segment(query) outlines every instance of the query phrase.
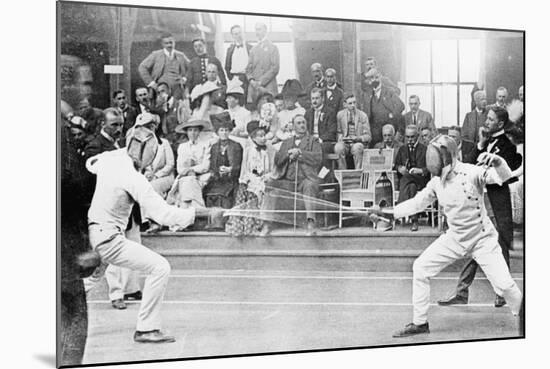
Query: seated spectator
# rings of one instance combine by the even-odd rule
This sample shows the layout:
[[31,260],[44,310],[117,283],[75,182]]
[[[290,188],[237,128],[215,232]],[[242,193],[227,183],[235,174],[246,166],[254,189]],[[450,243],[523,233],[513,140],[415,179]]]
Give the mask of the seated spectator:
[[235,126],[231,134],[231,138],[240,143],[242,147],[245,147],[246,142],[246,138],[248,138],[248,134],[246,128],[247,124],[251,119],[251,114],[247,109],[243,107],[244,99],[244,90],[242,87],[242,82],[237,78],[232,79],[234,80],[229,81],[226,92],[227,111],[234,122]]
[[325,99],[327,106],[336,112],[338,112],[344,108],[344,91],[338,86],[335,69],[330,68],[325,71],[326,86],[325,89]]
[[117,108],[122,115],[124,120],[124,123],[122,133],[123,137],[125,137],[128,130],[134,125],[137,115],[139,114],[136,108],[131,105],[127,103],[127,97],[125,91],[121,89],[117,89],[113,94],[113,107]]
[[227,83],[221,62],[214,56],[208,54],[207,49],[206,41],[201,38],[192,40],[193,47],[196,54],[189,62],[186,72],[186,80],[189,91],[192,91],[197,86],[204,83],[209,80],[212,81],[208,74],[209,66],[212,65],[216,68],[216,77],[219,81],[221,85],[226,85]]
[[[414,197],[418,191],[422,190],[426,185],[429,179],[429,172],[426,165],[426,146],[419,142],[419,136],[417,127],[413,125],[406,126],[405,135],[406,144],[400,147],[396,159],[395,166],[397,170],[399,181],[399,193],[398,204]],[[411,231],[418,231],[418,213],[411,217]]]
[[284,109],[284,99],[282,94],[277,94],[274,98],[274,104],[278,114],[279,113]]
[[69,119],[65,119],[65,123],[70,133],[69,138],[69,144],[73,147],[75,152],[81,157],[85,157],[85,147],[95,138],[86,132],[86,126],[87,122],[82,118],[71,114]]
[[495,96],[495,103],[488,106],[487,107],[488,110],[495,107],[499,107],[505,109],[506,109],[507,102],[508,96],[508,90],[504,87],[502,86],[497,88]]
[[275,136],[277,137],[277,141],[283,141],[288,138],[293,134],[293,118],[298,115],[304,115],[306,111],[304,108],[299,105],[297,101],[299,97],[304,95],[302,87],[299,81],[295,79],[290,79],[285,82],[281,94],[283,98],[284,106],[282,111],[278,112],[278,118],[279,126]]
[[[210,167],[209,169],[211,176],[210,180],[204,191],[207,207],[219,207],[227,209],[232,207],[234,203],[234,199],[238,188],[238,179],[240,174],[243,150],[241,145],[229,138],[229,134],[234,129],[234,124],[228,112],[225,112],[211,117],[216,134],[219,136],[219,140],[211,147],[210,154]],[[223,227],[223,224],[210,225],[214,228]]]
[[322,147],[323,155],[323,166],[330,168],[330,164],[326,157],[327,154],[334,152],[334,146],[337,140],[337,128],[336,113],[325,104],[324,99],[324,94],[322,90],[314,87],[311,93],[311,109],[306,111],[305,117],[307,124],[307,128],[309,135],[319,139]]
[[272,94],[266,91],[263,91],[258,94],[256,99],[252,105],[254,110],[252,111],[251,112],[251,119],[254,120],[260,120],[260,116],[261,108],[265,103],[272,103],[274,102],[274,98]]
[[275,107],[274,103],[269,102],[263,104],[260,110],[260,126],[264,126],[268,128],[268,132],[266,138],[269,144],[276,143],[277,139],[275,135],[279,128],[278,118],[277,113],[276,107]]
[[137,114],[142,113],[149,112],[153,109],[154,111],[154,105],[149,96],[149,92],[148,88],[144,87],[139,87],[135,90],[136,98],[136,102],[138,103],[137,108]]
[[170,86],[165,82],[160,82],[157,87],[156,109],[160,114],[160,122],[155,133],[159,136],[166,138],[171,143],[175,141],[176,137],[175,129],[178,124],[183,122],[178,121],[178,112],[181,113],[182,107],[179,106],[183,104],[183,100],[177,99],[171,94]]
[[512,205],[512,219],[514,224],[518,225],[524,223],[524,155],[523,132],[520,128],[516,127],[512,128],[505,133],[512,143],[517,146],[517,151],[522,157],[522,165],[512,172],[512,178],[517,178],[517,181],[513,181],[509,184],[510,194]]
[[90,102],[88,98],[84,98],[79,102],[78,107],[76,114],[82,118],[87,122],[86,128],[87,134],[94,136],[94,135],[98,134],[101,129],[101,123],[103,120],[103,110],[92,107]]
[[395,166],[395,160],[397,156],[399,149],[403,144],[395,139],[395,127],[391,124],[387,124],[382,127],[383,141],[379,142],[374,145],[374,148],[379,149],[393,149],[393,162]]
[[200,119],[193,118],[177,127],[175,131],[187,133],[188,141],[183,143],[178,147],[177,158],[177,176],[171,190],[170,190],[167,201],[183,208],[194,207],[205,207],[202,191],[211,176],[209,172],[210,166],[210,146],[208,142],[202,142],[198,140],[200,133],[209,122]]
[[[210,81],[205,82],[205,83],[197,85],[192,91],[190,95],[192,114],[192,119],[205,121],[204,131],[211,132],[212,130],[212,126],[210,122],[210,116],[216,114],[223,112],[223,108],[213,103],[213,95],[222,87]],[[204,137],[209,136],[203,134],[200,140],[201,142]],[[206,139],[212,138],[211,136]]]
[[457,159],[462,162],[467,163],[475,164],[474,151],[475,147],[474,143],[466,140],[462,138],[461,133],[461,128],[457,126],[451,126],[448,130],[448,136],[454,139],[458,146],[458,150]]
[[416,95],[411,95],[409,98],[409,103],[410,111],[404,115],[404,123],[406,126],[411,125],[416,125],[420,131],[426,128],[430,129],[434,135],[437,133],[437,130],[432,117],[431,113],[430,113],[419,108],[420,106],[420,98]]
[[212,104],[226,110],[227,106],[225,100],[226,83],[224,78],[222,83],[219,76],[219,70],[216,64],[211,63],[206,66],[206,72],[207,82],[211,82],[215,84],[220,88],[211,94]]
[[487,119],[487,99],[485,91],[475,91],[474,96],[475,108],[470,112],[465,115],[464,121],[462,125],[462,138],[475,144],[479,141],[479,132],[480,128],[484,126]]
[[106,151],[110,151],[118,149],[124,146],[120,141],[122,133],[123,119],[117,108],[107,108],[103,113],[103,118],[99,122],[100,129],[99,134],[85,147],[85,155],[86,159]]
[[431,140],[435,137],[434,133],[430,128],[424,127],[426,128],[419,129],[420,135],[420,142],[426,146],[428,145]]
[[[311,91],[315,88],[322,90],[326,89],[326,80],[324,76],[323,66],[319,63],[315,62],[310,67],[311,76],[312,80],[305,88],[306,93],[308,97],[311,96]],[[308,109],[310,108],[309,104],[304,108]]]
[[345,109],[338,112],[337,116],[338,132],[338,141],[334,148],[334,152],[339,155],[338,169],[347,169],[346,156],[350,154],[353,156],[355,169],[361,169],[362,165],[364,148],[367,146],[371,139],[369,122],[366,113],[356,108],[357,103],[355,95],[348,95],[345,100]]
[[[235,200],[235,208],[242,210],[252,209],[253,210],[260,210],[264,198],[266,181],[271,178],[272,166],[272,152],[268,149],[266,139],[267,127],[261,127],[259,121],[250,121],[247,126],[247,131],[252,143],[245,148],[244,151],[239,180],[239,186]],[[226,232],[233,236],[237,237],[256,234],[260,232],[264,223],[257,214],[251,214],[251,216],[230,216],[226,224]]]
[[[322,149],[318,138],[308,134],[306,119],[302,116],[295,116],[294,121],[295,136],[285,140],[275,155],[276,178],[267,183],[268,189],[262,208],[268,213],[274,210],[287,210],[288,213],[277,213],[274,218],[289,224],[290,220],[285,218],[294,218],[294,201],[283,195],[290,193],[300,193],[305,206],[307,221],[307,235],[315,234],[316,225],[315,220],[315,200],[318,196],[320,180],[318,174],[321,168],[322,156]],[[265,222],[261,235],[267,235],[270,231],[269,223]]]

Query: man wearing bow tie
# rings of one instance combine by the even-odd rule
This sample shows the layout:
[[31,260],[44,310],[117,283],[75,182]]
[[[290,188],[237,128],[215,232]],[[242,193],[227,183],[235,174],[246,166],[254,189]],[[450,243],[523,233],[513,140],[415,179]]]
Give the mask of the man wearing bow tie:
[[225,69],[228,80],[232,80],[236,76],[242,83],[242,87],[247,97],[248,84],[248,80],[246,76],[246,70],[252,45],[244,41],[242,33],[242,28],[238,25],[231,26],[231,35],[234,41],[229,47],[226,54],[225,65]]
[[164,33],[161,37],[161,41],[163,49],[152,52],[148,57],[141,62],[138,68],[139,74],[147,87],[157,88],[158,83],[163,82],[168,83],[172,90],[174,95],[180,99],[183,95],[183,87],[186,83],[187,65],[189,61],[185,54],[175,49],[175,38],[169,33]]
[[255,32],[259,42],[250,51],[248,64],[246,68],[246,76],[249,82],[249,88],[246,102],[254,102],[261,92],[267,92],[274,96],[278,94],[277,76],[280,68],[280,61],[279,50],[271,41],[267,39],[267,25],[258,22],[255,26]]
[[187,85],[190,93],[194,87],[207,81],[207,67],[209,64],[213,64],[217,66],[219,82],[223,85],[227,85],[226,79],[221,62],[214,56],[207,54],[206,42],[203,38],[199,38],[192,41],[196,57],[192,58],[189,64],[187,75]]
[[330,68],[325,71],[326,86],[325,89],[325,98],[326,104],[336,112],[340,111],[345,107],[343,106],[344,100],[344,93],[342,89],[338,85],[336,77],[336,71],[332,68]]
[[312,90],[316,88],[324,90],[326,88],[327,82],[324,76],[323,68],[322,64],[316,62],[312,64],[310,68],[312,80],[306,87],[306,92],[309,97]]
[[[496,154],[504,159],[512,171],[518,168],[522,162],[522,157],[517,151],[515,145],[509,140],[504,131],[504,126],[509,120],[507,111],[503,108],[493,106],[488,110],[485,125],[479,130],[479,140],[472,154],[475,159],[484,152]],[[510,258],[509,252],[512,248],[513,236],[513,226],[509,184],[518,180],[513,177],[501,185],[487,185],[487,194],[493,213],[492,219],[496,226],[498,234],[498,241],[507,265],[509,266]],[[459,278],[456,294],[449,298],[437,302],[441,305],[468,304],[468,289],[475,277],[478,265],[472,258],[464,267]],[[497,295],[495,301],[495,307],[501,307],[506,303],[504,299]]]

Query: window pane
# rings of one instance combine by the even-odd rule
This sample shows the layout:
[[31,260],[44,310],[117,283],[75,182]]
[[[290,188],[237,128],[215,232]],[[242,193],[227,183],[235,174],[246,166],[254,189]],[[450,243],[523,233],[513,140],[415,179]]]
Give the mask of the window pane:
[[414,86],[408,85],[406,88],[406,96],[404,101],[407,106],[406,109],[407,112],[410,111],[408,104],[409,97],[412,95],[417,95],[420,100],[420,109],[430,112],[433,116],[432,97],[432,88],[429,86]]
[[271,17],[271,32],[290,32],[291,30],[291,19],[289,18],[275,17]]
[[469,39],[467,40],[460,40],[459,43],[460,69],[460,78],[461,82],[477,82],[479,77],[480,63],[480,39]]
[[442,86],[434,86],[435,104],[435,112],[434,116],[436,127],[446,127],[458,124],[457,119],[457,85],[444,85]]
[[472,110],[471,105],[472,98],[471,96],[471,92],[473,88],[474,84],[468,84],[464,85],[460,85],[460,111],[459,115],[460,119],[460,123],[461,125],[464,120],[464,116],[469,112]]
[[255,27],[256,23],[263,23],[267,25],[268,31],[269,33],[270,29],[270,17],[258,16],[252,16],[248,15],[246,16],[245,17],[245,31],[248,32],[255,32]]
[[434,82],[457,82],[457,40],[435,40],[432,43],[433,75]]
[[244,28],[244,16],[242,15],[228,14],[220,14],[220,16],[222,24],[222,31],[225,32],[230,32],[230,30],[233,25],[239,25]]
[[277,79],[279,90],[281,89],[287,79],[296,79],[296,68],[295,53],[294,46],[292,42],[283,42],[281,43],[273,43],[278,47],[280,56],[280,68],[278,76],[277,74]]
[[430,83],[430,41],[407,41],[406,60],[406,83]]

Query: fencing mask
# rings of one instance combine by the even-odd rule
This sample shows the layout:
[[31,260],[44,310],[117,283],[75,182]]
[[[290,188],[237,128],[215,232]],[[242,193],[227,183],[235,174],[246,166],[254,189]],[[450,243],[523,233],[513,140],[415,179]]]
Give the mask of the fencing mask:
[[137,126],[134,130],[130,137],[128,138],[127,149],[128,154],[133,160],[138,170],[143,171],[147,166],[151,165],[156,155],[158,148],[158,143],[156,137],[152,131],[144,127]]
[[427,147],[426,156],[426,160],[427,168],[433,176],[439,176],[443,182],[455,166],[456,164],[458,148],[456,142],[450,137],[446,135],[439,135],[432,139]]

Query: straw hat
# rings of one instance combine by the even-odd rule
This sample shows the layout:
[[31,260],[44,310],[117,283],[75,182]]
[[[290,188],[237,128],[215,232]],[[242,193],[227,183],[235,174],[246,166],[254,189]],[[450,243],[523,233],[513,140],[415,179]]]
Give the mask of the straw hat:
[[244,96],[244,90],[242,87],[242,82],[235,76],[234,78],[227,83],[226,96],[229,95],[237,95]]
[[191,127],[199,127],[201,131],[202,130],[209,126],[209,122],[203,119],[192,117],[189,120],[176,126],[175,131],[175,132],[180,133],[186,133],[187,129]]
[[221,86],[218,86],[215,82],[209,81],[205,82],[205,83],[195,86],[192,91],[190,95],[191,100],[192,102],[207,94],[208,94],[221,88]]

